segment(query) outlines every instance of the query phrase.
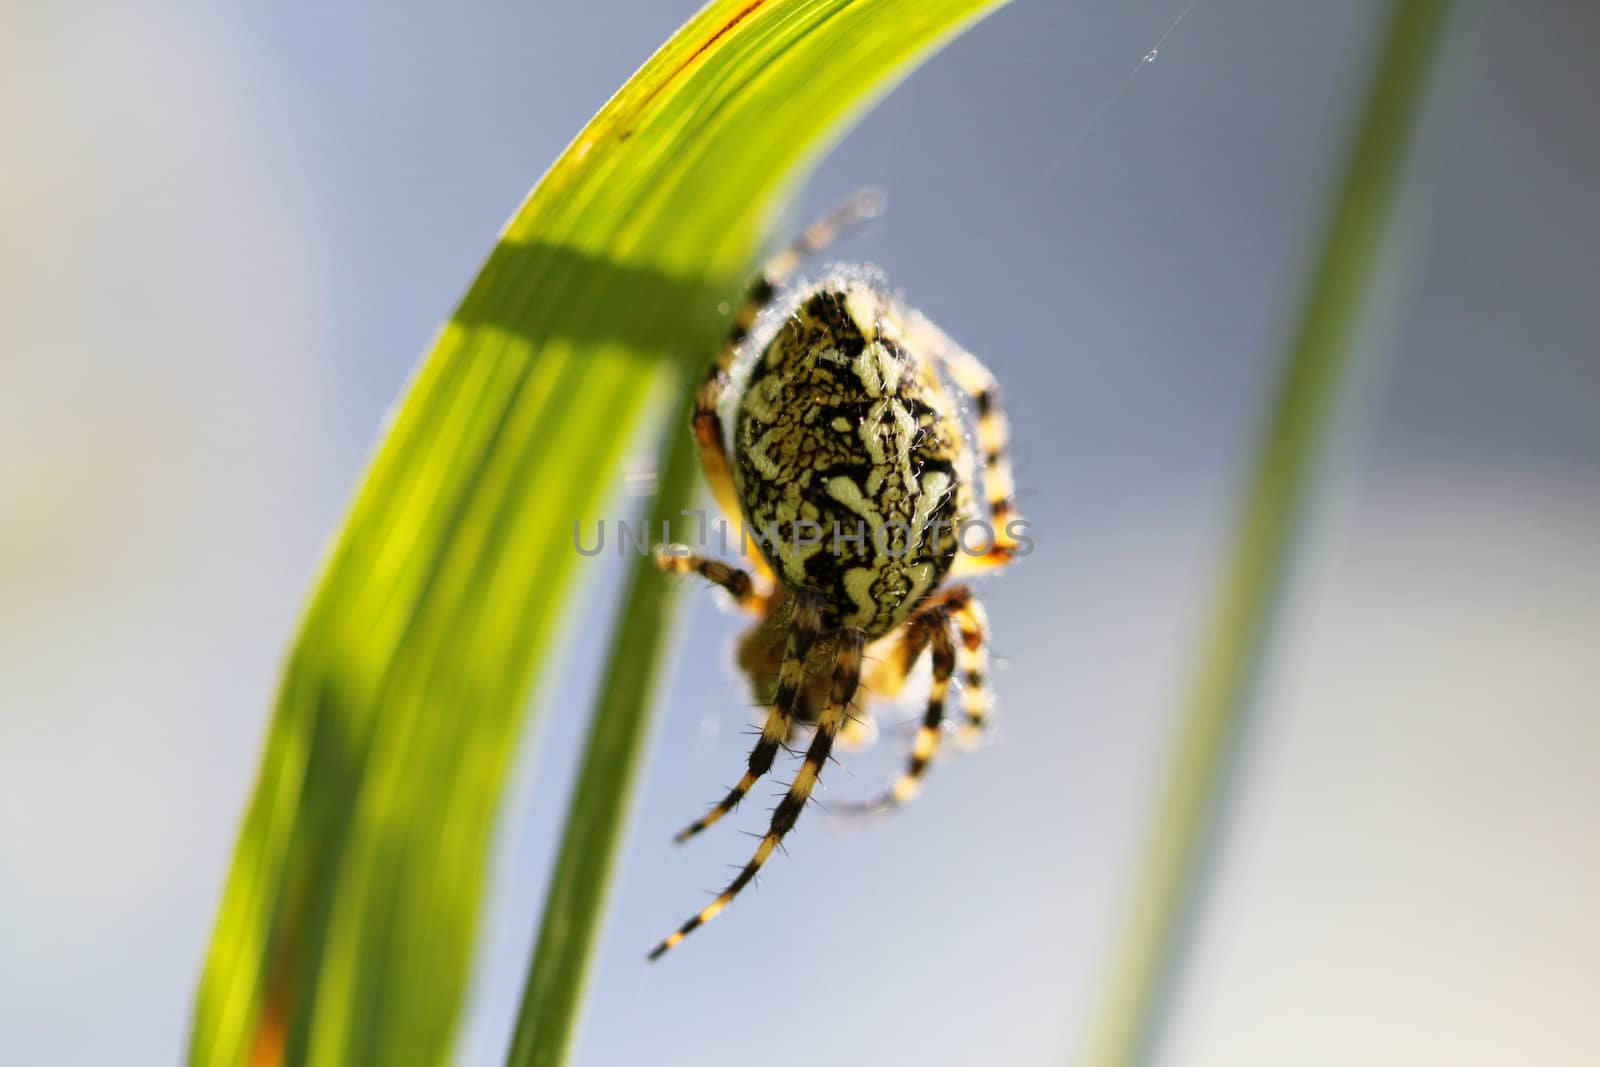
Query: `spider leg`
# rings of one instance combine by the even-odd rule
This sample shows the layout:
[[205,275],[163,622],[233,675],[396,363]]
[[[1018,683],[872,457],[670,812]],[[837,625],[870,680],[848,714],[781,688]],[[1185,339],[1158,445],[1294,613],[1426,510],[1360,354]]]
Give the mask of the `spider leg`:
[[956,586],[946,595],[946,604],[957,625],[961,639],[957,657],[963,685],[962,697],[964,722],[957,734],[958,743],[964,748],[975,748],[986,728],[992,707],[992,693],[988,684],[988,629],[986,613],[975,594],[966,586]]
[[753,856],[718,897],[650,951],[647,957],[653,961],[680,943],[689,933],[721,912],[756,875],[796,823],[814,789],[857,688],[861,671],[864,636],[860,630],[842,630],[839,635],[828,704],[801,766],[787,792],[773,812],[770,825]]
[[733,314],[733,322],[715,362],[715,368],[726,373],[762,311],[807,258],[823,251],[845,233],[878,215],[882,207],[882,197],[876,190],[860,190],[806,229],[785,247],[768,258],[750,284]]
[[[727,455],[721,418],[717,410],[720,397],[727,384],[727,373],[718,365],[713,365],[696,392],[694,412],[691,425],[704,473],[718,506],[729,523],[742,526],[742,511]],[[765,568],[760,556],[756,553],[755,558],[758,567]],[[748,546],[741,544],[742,551],[748,552]]]
[[[969,586],[956,585],[933,597],[906,622],[906,649],[916,648],[904,662],[907,671],[923,647],[932,646],[932,683],[927,710],[914,742],[908,769],[878,798],[838,808],[843,815],[877,814],[911,801],[920,790],[922,779],[940,749],[945,702],[951,678],[958,670],[962,678],[963,724],[956,737],[963,748],[975,747],[987,725],[993,698],[987,682],[988,640],[986,614]],[[961,638],[958,646],[952,639],[950,628],[952,621]]]
[[[742,512],[728,456],[718,404],[728,382],[728,374],[738,352],[760,314],[806,258],[826,248],[844,232],[876,216],[881,209],[881,197],[873,191],[861,191],[801,233],[794,241],[766,261],[733,311],[732,324],[717,355],[697,390],[691,424],[706,479],[723,514],[730,523],[740,524]],[[758,569],[766,570],[759,553],[753,553]],[[741,546],[748,553],[750,545]]]
[[959,577],[999,568],[1011,562],[1020,543],[1009,527],[1018,519],[1015,504],[1015,488],[1009,456],[1009,427],[1001,405],[999,386],[993,374],[977,357],[964,350],[921,314],[912,311],[906,317],[905,330],[936,354],[957,387],[971,398],[977,415],[977,441],[982,455],[981,482],[994,542],[984,554],[959,553],[949,575]]
[[852,709],[840,733],[839,746],[847,751],[854,751],[867,747],[877,739],[878,729],[872,710],[872,702],[878,698],[891,698],[901,691],[912,669],[927,647],[929,639],[927,629],[908,620],[865,650],[863,676],[860,687],[865,696]]
[[920,612],[916,612],[889,635],[868,649],[868,665],[864,671],[863,686],[875,696],[893,697],[901,691],[910,673],[928,646],[930,639],[928,628],[921,622]]
[[748,758],[747,771],[725,796],[704,815],[676,834],[674,840],[682,843],[714,824],[739,804],[758,780],[770,770],[778,751],[788,738],[805,682],[806,660],[819,635],[821,627],[820,603],[816,596],[803,594],[796,598],[794,615],[790,623],[784,657],[780,669],[776,693],[760,735]]
[[956,662],[955,644],[952,638],[950,613],[941,598],[919,610],[906,625],[922,632],[917,647],[931,647],[932,679],[927,706],[915,739],[907,769],[892,785],[877,797],[837,808],[842,815],[867,815],[880,813],[908,802],[920,791],[922,777],[936,756],[941,742],[945,703]]
[[842,751],[853,752],[869,747],[875,742],[878,732],[876,724],[867,704],[858,700],[848,711],[838,738],[838,746]]
[[657,550],[656,559],[662,570],[669,573],[684,574],[694,573],[726,591],[740,608],[755,615],[761,615],[766,611],[770,596],[769,583],[757,581],[749,572],[726,563],[698,555],[681,545],[667,545]]

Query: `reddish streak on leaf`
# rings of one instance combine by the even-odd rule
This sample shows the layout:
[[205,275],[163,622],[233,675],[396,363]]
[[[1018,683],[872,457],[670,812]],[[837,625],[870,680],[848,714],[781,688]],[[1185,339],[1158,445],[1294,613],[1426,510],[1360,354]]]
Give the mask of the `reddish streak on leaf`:
[[[722,38],[755,11],[766,4],[767,0],[752,0],[708,38],[672,72],[656,84],[640,102],[635,111],[635,119],[660,92],[682,75],[684,71],[694,63]],[[632,135],[634,122],[630,122],[627,127],[619,135],[619,139],[626,139]]]
[[290,1000],[302,933],[303,892],[298,889],[288,894],[280,929],[274,938],[275,944],[266,979],[266,993],[260,1016],[249,1044],[248,1067],[280,1067],[284,1059]]

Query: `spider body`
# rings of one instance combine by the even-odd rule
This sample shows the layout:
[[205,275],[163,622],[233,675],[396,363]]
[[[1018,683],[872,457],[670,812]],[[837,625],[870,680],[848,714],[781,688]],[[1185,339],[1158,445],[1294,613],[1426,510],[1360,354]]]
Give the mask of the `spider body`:
[[804,589],[819,593],[823,629],[854,628],[871,641],[895,629],[932,588],[938,587],[956,557],[958,526],[972,517],[971,465],[956,408],[926,353],[907,341],[891,301],[867,279],[833,279],[806,289],[752,366],[734,408],[734,480],[746,526],[758,532],[760,552],[791,598]]
[[[708,482],[728,519],[741,523],[754,572],[670,545],[658,556],[665,570],[697,573],[725,590],[757,620],[739,641],[738,662],[767,713],[743,776],[713,808],[677,835],[685,841],[731,812],[767,772],[800,723],[815,725],[811,741],[752,858],[717,898],[650,951],[654,960],[721,911],[755,876],[797,822],[841,733],[858,721],[858,691],[892,696],[925,653],[932,664],[929,700],[905,772],[877,797],[846,810],[879,813],[914,797],[942,742],[946,696],[960,673],[964,739],[978,737],[989,713],[986,619],[971,588],[947,580],[1001,566],[1020,554],[998,388],[988,370],[920,315],[904,308],[867,272],[839,272],[776,302],[798,263],[830,242],[840,230],[876,213],[875,201],[861,195],[815,225],[765,266],[736,312],[728,338],[697,393],[692,426]],[[971,399],[980,464],[974,462],[955,393]],[[985,546],[974,552],[961,533],[974,520],[985,526]],[[786,314],[770,316],[760,338],[751,333],[767,307]]]

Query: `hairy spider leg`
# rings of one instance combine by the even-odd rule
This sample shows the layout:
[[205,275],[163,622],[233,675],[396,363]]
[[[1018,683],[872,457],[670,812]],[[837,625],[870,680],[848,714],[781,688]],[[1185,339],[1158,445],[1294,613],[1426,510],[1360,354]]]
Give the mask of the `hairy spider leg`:
[[778,752],[789,735],[806,678],[806,660],[821,631],[821,605],[818,596],[803,593],[796,598],[794,613],[789,625],[785,653],[780,669],[777,690],[760,735],[748,758],[747,771],[725,796],[704,815],[676,834],[674,840],[681,844],[714,824],[739,804],[758,780],[770,770]]
[[869,645],[864,653],[865,661],[860,689],[870,698],[859,701],[840,732],[839,747],[847,751],[855,751],[866,747],[876,741],[878,729],[872,708],[873,700],[893,697],[901,691],[910,673],[927,647],[929,638],[926,628],[911,625],[909,619],[886,636]]
[[673,544],[657,549],[656,561],[664,572],[679,574],[697,574],[712,584],[726,591],[741,609],[758,616],[765,613],[771,595],[758,586],[756,579],[746,570],[692,552],[687,546]]
[[[906,649],[932,646],[932,685],[927,709],[914,741],[908,768],[887,790],[873,799],[840,807],[841,815],[864,815],[881,813],[912,800],[920,792],[922,780],[941,747],[944,709],[951,677],[958,671],[962,678],[963,724],[956,737],[963,748],[975,747],[987,725],[993,699],[987,681],[988,645],[986,614],[971,588],[960,584],[934,596],[904,624]],[[959,645],[953,641],[950,630],[952,622],[960,635]],[[907,672],[915,661],[914,656],[903,664]]]
[[905,624],[907,628],[923,633],[916,645],[931,649],[932,679],[924,716],[915,737],[907,769],[883,792],[873,798],[839,807],[840,814],[860,816],[881,813],[910,801],[920,792],[922,778],[938,753],[942,737],[945,704],[955,668],[956,654],[951,632],[951,616],[945,605],[937,600],[918,610]]
[[988,681],[989,645],[987,617],[981,603],[973,592],[965,586],[951,588],[945,601],[957,625],[961,638],[957,653],[957,663],[962,679],[963,724],[956,737],[961,747],[969,749],[977,746],[988,724],[993,702],[992,692]]
[[757,874],[796,823],[818,782],[822,767],[829,757],[837,733],[855,696],[860,677],[865,634],[858,629],[844,629],[839,633],[827,706],[800,768],[786,793],[773,812],[769,828],[752,857],[723,891],[708,905],[650,951],[647,958],[654,960],[676,946],[691,932],[720,913]]

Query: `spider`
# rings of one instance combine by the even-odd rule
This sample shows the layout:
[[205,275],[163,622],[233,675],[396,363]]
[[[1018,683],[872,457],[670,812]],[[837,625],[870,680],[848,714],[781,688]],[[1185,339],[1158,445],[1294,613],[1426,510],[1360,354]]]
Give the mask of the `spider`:
[[[906,770],[880,795],[850,809],[862,813],[883,812],[913,799],[940,746],[948,691],[958,667],[962,675],[963,741],[975,743],[989,716],[986,615],[971,588],[945,580],[1002,567],[1022,552],[1000,397],[992,374],[923,317],[901,306],[876,275],[860,268],[835,271],[778,299],[802,262],[879,210],[877,194],[864,191],[803,232],[756,275],[734,313],[730,331],[696,394],[692,426],[704,472],[720,508],[740,526],[742,551],[756,543],[751,570],[695,554],[682,545],[663,546],[656,557],[669,572],[700,574],[757,619],[738,642],[738,664],[767,715],[742,777],[718,803],[675,837],[680,844],[714,824],[739,805],[801,724],[814,725],[813,737],[753,856],[714,900],[648,953],[654,961],[720,912],[750,883],[796,823],[842,730],[866,731],[853,712],[859,689],[893,696],[924,652],[931,653],[931,689]],[[978,479],[957,404],[942,377],[970,397],[983,464]],[[973,507],[975,490],[987,499],[986,525]],[[974,524],[983,535],[979,550],[969,551]],[[732,423],[732,449],[726,445],[725,423]]]

